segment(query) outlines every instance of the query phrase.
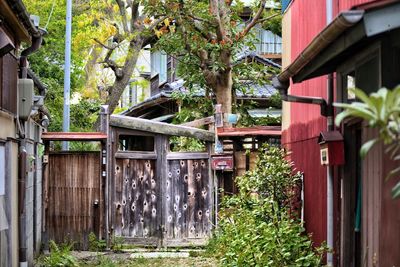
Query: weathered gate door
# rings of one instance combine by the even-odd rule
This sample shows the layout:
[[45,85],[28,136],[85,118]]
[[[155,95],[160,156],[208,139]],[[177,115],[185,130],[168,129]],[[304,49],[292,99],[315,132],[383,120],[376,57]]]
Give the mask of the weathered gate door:
[[163,197],[165,210],[165,216],[164,220],[165,230],[165,236],[164,243],[171,246],[178,245],[201,245],[209,237],[212,226],[212,194],[213,190],[212,181],[210,174],[209,157],[209,153],[169,153],[167,156],[167,171],[165,196]]
[[132,132],[122,135],[120,131],[117,131],[119,139],[118,144],[115,148],[118,152],[115,153],[114,206],[114,234],[129,239],[132,243],[146,245],[152,245],[157,246],[160,239],[161,214],[160,189],[160,179],[159,168],[157,162],[157,153],[154,148],[153,151],[130,151],[127,149],[135,149],[128,145],[124,147],[124,143],[134,140],[146,139],[150,139],[154,140],[155,136],[148,135],[144,138],[136,133]]
[[213,208],[213,182],[210,174],[209,153],[175,153],[169,152],[169,136],[178,135],[183,132],[187,136],[194,136],[207,141],[213,140],[213,135],[206,131],[171,125],[134,118],[112,115],[110,121],[113,146],[112,150],[114,174],[111,178],[111,193],[113,201],[110,222],[115,236],[120,236],[134,244],[141,245],[166,246],[198,245],[204,243],[211,232]]
[[68,241],[73,241],[80,249],[88,249],[88,237],[91,232],[101,236],[102,201],[101,190],[101,157],[100,152],[56,152],[48,154],[48,166],[46,166],[45,181],[46,201],[45,199],[46,221],[46,229],[49,240],[53,240],[58,243],[62,243]]

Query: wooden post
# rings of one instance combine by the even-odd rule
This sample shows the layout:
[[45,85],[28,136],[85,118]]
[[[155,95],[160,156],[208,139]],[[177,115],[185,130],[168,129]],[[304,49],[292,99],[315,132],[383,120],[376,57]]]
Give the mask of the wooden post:
[[104,213],[105,231],[106,245],[108,250],[110,247],[110,232],[109,221],[110,219],[109,208],[111,204],[110,193],[110,182],[111,172],[110,168],[111,160],[111,143],[110,136],[109,117],[110,119],[109,109],[108,105],[102,105],[100,115],[101,116],[100,121],[101,124],[100,127],[101,132],[107,134],[107,140],[105,144],[106,145],[102,144],[102,150],[101,154],[102,160],[102,181],[104,181],[105,188],[104,189]]

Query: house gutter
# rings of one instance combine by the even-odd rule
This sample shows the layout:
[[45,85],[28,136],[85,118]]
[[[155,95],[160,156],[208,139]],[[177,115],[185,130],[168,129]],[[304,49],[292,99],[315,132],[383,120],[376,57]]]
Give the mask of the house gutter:
[[[26,236],[26,231],[25,227],[26,223],[25,197],[26,187],[28,157],[26,147],[26,134],[24,128],[24,122],[17,119],[17,123],[19,131],[19,152],[20,150],[18,161],[19,168],[18,183],[18,203],[19,211],[18,209],[19,227],[19,261],[21,267],[28,266]],[[34,26],[24,6],[21,1],[15,1],[13,7],[17,12],[19,17],[21,17],[25,26],[32,37],[32,42],[29,47],[22,51],[19,59],[20,77],[24,79],[28,77],[28,57],[39,49],[41,45],[45,31],[41,30]]]
[[321,115],[326,117],[332,114],[332,109],[325,99],[320,97],[310,97],[291,95],[287,92],[290,85],[290,78],[296,75],[324,49],[346,30],[357,23],[363,18],[364,12],[363,10],[352,10],[350,11],[342,12],[322,31],[316,36],[313,40],[299,55],[288,67],[272,80],[272,85],[279,90],[283,101],[319,105],[321,108]]

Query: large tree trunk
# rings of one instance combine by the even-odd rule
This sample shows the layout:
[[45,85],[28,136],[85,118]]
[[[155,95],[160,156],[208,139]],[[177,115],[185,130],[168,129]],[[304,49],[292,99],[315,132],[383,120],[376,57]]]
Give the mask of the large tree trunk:
[[[143,42],[138,40],[137,42],[131,41],[129,46],[127,58],[121,71],[121,76],[116,75],[116,78],[114,83],[111,87],[109,91],[110,93],[105,104],[109,106],[109,111],[111,115],[118,105],[120,99],[125,89],[128,85],[134,71],[140,51],[141,51]],[[94,127],[99,130],[100,121],[100,117],[98,117]]]
[[221,104],[222,106],[222,112],[225,113],[232,113],[232,88],[233,84],[232,77],[232,71],[229,69],[219,74],[217,78],[216,83],[214,90],[216,96],[217,104]]

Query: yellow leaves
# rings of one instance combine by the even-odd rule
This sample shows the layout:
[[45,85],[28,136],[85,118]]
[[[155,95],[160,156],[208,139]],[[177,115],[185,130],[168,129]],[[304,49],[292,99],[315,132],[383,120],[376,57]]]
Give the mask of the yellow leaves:
[[113,6],[113,11],[118,14],[119,10],[119,6],[116,4],[114,5]]
[[152,23],[153,20],[147,17],[144,19],[144,24],[148,25]]
[[165,18],[167,19],[164,19],[164,23],[166,27],[167,25],[167,28],[170,24],[170,22],[169,18]]
[[156,29],[154,29],[154,33],[156,34],[157,38],[160,38],[162,36],[163,32]]

